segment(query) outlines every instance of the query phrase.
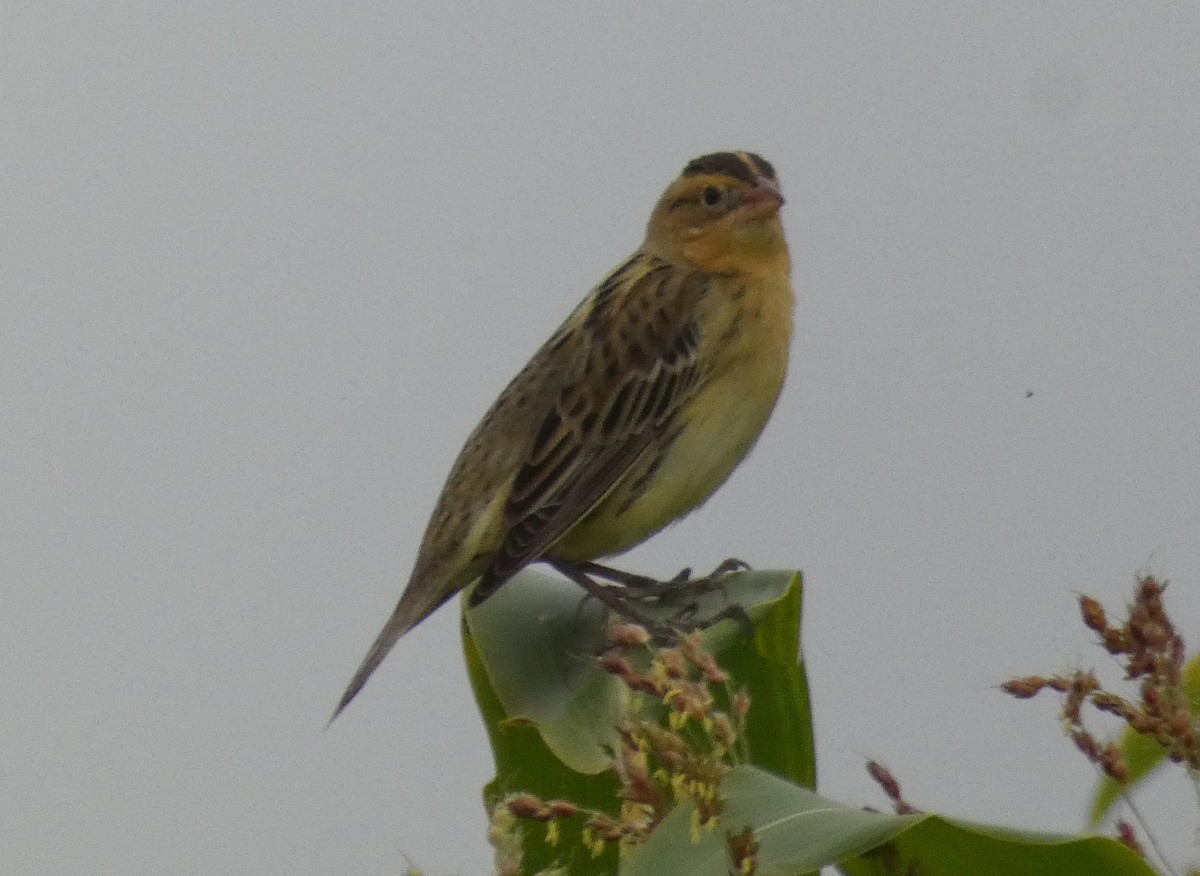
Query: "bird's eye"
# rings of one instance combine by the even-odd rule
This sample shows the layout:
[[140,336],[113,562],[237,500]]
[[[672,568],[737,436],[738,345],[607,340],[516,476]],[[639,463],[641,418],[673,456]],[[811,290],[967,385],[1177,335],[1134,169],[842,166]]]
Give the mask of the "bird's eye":
[[701,193],[701,198],[704,205],[710,207],[715,207],[721,204],[724,199],[724,192],[719,188],[715,186],[706,186]]

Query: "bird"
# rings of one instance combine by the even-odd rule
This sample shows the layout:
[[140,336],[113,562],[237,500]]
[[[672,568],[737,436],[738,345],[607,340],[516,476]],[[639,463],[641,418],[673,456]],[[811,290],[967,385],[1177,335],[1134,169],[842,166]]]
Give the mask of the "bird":
[[752,449],[773,410],[785,381],[793,326],[794,297],[790,256],[779,213],[784,201],[774,167],[755,152],[723,150],[692,159],[656,201],[641,246],[595,286],[496,399],[467,440],[452,467],[422,539],[407,587],[342,695],[330,722],[346,708],[399,639],[456,593],[469,586],[468,607],[478,606],[525,566],[539,561],[549,564],[618,611],[627,604],[616,587],[593,581],[597,576],[621,583],[638,579],[594,562],[626,551],[703,504]]

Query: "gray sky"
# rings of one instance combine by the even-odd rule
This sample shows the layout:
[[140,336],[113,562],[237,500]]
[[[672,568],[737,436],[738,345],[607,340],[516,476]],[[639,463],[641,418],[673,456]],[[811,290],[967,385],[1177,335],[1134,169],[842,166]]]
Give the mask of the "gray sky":
[[[994,689],[1006,676],[1086,665],[1117,675],[1076,620],[1075,590],[1119,606],[1144,568],[1172,579],[1168,600],[1193,648],[1200,644],[1200,293],[1200,14],[1194,4],[748,4],[516,6],[506,14],[454,3],[237,3],[30,4],[7,10],[0,38],[0,273],[5,305],[0,327],[0,591],[0,787],[0,872],[141,874],[397,873],[406,855],[433,874],[490,870],[479,793],[492,764],[460,661],[456,608],[450,605],[403,640],[359,699],[327,733],[322,729],[340,691],[397,598],[442,480],[461,442],[497,392],[594,282],[638,244],[653,200],[690,157],[719,148],[753,148],[779,168],[800,299],[790,383],[757,452],[704,509],[621,562],[660,575],[738,555],[761,567],[800,566],[807,576],[805,628],[823,791],[851,803],[882,805],[861,764],[869,756],[889,763],[917,805],[980,820],[1067,831],[1079,828],[1095,775],[1058,732],[1054,702],[1015,703]],[[1194,804],[1178,778],[1144,805],[1176,859],[1197,859]]]

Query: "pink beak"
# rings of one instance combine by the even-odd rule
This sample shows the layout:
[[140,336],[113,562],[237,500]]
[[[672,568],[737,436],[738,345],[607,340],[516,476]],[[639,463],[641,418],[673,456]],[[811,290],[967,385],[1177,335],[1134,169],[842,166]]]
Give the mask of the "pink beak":
[[756,218],[774,215],[786,201],[776,184],[764,177],[758,177],[755,185],[744,197],[742,201],[742,210],[751,216]]

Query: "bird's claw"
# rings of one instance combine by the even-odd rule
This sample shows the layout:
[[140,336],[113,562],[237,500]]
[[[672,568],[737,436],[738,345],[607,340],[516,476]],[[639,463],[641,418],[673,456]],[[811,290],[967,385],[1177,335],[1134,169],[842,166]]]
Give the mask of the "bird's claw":
[[728,558],[719,564],[705,576],[693,578],[691,567],[685,567],[672,578],[664,581],[644,576],[628,576],[621,582],[632,598],[640,601],[651,600],[666,603],[683,593],[691,595],[705,593],[723,586],[723,578],[732,573],[749,570],[749,564],[737,558]]

